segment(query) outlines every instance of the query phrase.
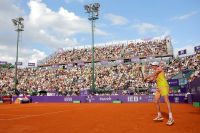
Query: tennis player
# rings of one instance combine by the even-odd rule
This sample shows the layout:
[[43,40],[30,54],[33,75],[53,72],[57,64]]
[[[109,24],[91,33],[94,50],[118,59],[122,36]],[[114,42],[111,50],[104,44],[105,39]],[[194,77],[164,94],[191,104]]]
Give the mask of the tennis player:
[[159,102],[160,101],[160,97],[163,96],[166,104],[167,104],[167,106],[169,114],[169,119],[166,124],[168,125],[172,125],[174,123],[174,119],[173,119],[171,107],[170,102],[168,97],[169,91],[169,85],[165,76],[164,70],[160,67],[158,62],[153,62],[152,64],[151,62],[151,67],[154,71],[154,73],[144,78],[144,81],[156,81],[156,86],[157,84],[155,96],[155,101],[157,112],[158,112],[157,117],[156,117],[152,120],[157,121],[162,121],[163,119],[162,115],[161,114]]

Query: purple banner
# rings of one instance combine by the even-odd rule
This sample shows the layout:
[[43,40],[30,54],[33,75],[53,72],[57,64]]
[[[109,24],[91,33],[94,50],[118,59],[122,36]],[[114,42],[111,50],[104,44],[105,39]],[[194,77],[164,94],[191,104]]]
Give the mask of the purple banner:
[[67,65],[69,68],[73,67],[73,64],[69,64]]
[[[17,65],[22,65],[23,63],[22,62],[18,62]],[[15,62],[15,64],[16,64],[16,63]]]
[[5,61],[0,61],[0,65],[4,65],[8,63]]
[[78,66],[84,66],[86,64],[84,62],[80,62],[79,61]]
[[56,64],[51,66],[54,68],[58,68],[60,66]]
[[114,61],[114,64],[120,64],[124,62],[124,60],[118,60]]
[[177,79],[169,79],[168,82],[170,86],[170,87],[179,86],[179,80]]
[[81,96],[85,96],[89,95],[89,90],[81,90],[80,93]]
[[[32,102],[62,102],[71,103],[74,101],[79,101],[82,103],[112,103],[112,102],[117,100],[118,102],[119,100],[122,101],[124,103],[136,103],[149,102],[153,102],[154,100],[154,95],[119,95],[101,96],[95,96],[90,95],[86,96],[34,96],[28,97],[32,99]],[[174,96],[169,96],[170,101],[172,102],[179,103],[183,103],[185,102],[184,99],[185,96],[181,95],[172,95]],[[13,97],[13,101],[15,101],[17,97]],[[162,97],[161,102],[164,102],[164,100]]]
[[131,58],[131,62],[139,62],[141,60],[137,57],[133,57],[135,58]]
[[35,63],[28,63],[28,66],[35,66]]
[[190,87],[192,95],[192,101],[199,102],[200,102],[200,77],[196,79],[190,83]]
[[195,52],[200,51],[200,45],[195,47],[194,46],[194,50]]
[[186,49],[178,51],[178,55],[183,55],[187,53]]
[[108,63],[108,61],[101,61],[102,66],[103,65],[107,65]]

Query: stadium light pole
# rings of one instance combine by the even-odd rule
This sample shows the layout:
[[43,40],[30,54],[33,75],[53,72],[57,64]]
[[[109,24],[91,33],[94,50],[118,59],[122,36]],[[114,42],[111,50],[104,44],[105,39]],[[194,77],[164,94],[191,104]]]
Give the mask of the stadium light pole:
[[92,35],[92,89],[95,90],[95,83],[94,68],[94,26],[95,20],[97,20],[99,15],[99,11],[100,5],[99,3],[94,3],[86,5],[84,7],[86,11],[86,13],[90,14],[89,15],[89,18],[87,18],[91,21]]
[[17,89],[17,82],[18,84],[17,74],[18,70],[17,72],[18,66],[18,50],[19,40],[20,32],[22,32],[24,28],[24,24],[23,23],[24,19],[21,17],[13,19],[12,20],[12,21],[14,25],[16,28],[15,32],[16,30],[17,32],[17,46],[16,55],[15,70],[14,85],[14,89]]

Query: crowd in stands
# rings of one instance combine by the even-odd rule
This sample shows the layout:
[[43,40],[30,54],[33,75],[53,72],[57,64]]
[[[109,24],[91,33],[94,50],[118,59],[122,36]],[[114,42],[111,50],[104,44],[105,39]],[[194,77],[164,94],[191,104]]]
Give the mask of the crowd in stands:
[[[79,95],[81,90],[85,90],[90,89],[92,83],[91,72],[92,74],[91,66],[92,54],[92,50],[84,48],[85,49],[77,49],[62,51],[57,53],[53,56],[44,62],[45,67],[28,68],[24,68],[18,69],[18,80],[17,89],[13,89],[14,87],[14,77],[15,72],[14,68],[0,68],[0,93],[24,94],[24,93],[32,95],[42,95],[38,92],[56,92],[60,95]],[[142,76],[140,69],[144,68],[146,74],[152,73],[148,60],[144,61],[134,62],[129,61],[124,63],[124,59],[136,57],[142,57],[161,56],[169,54],[168,46],[169,40],[165,38],[163,39],[158,39],[142,41],[131,41],[126,44],[111,45],[100,47],[95,47],[95,60],[97,61],[95,64],[95,82],[96,88],[99,92],[108,94],[117,94],[117,90],[123,90],[123,94],[127,94],[126,90],[130,90],[134,93],[146,93],[144,94],[150,93],[149,88],[155,87],[155,83],[144,82]],[[181,72],[186,71],[193,71],[188,81],[191,81],[200,76],[200,54],[196,54],[182,58],[170,58],[166,61],[162,60],[161,59],[160,64],[163,68],[166,74],[167,79],[170,79]],[[119,62],[115,64],[108,62],[115,60],[119,60],[120,58],[123,62]],[[81,65],[75,64],[74,62],[85,62]],[[107,61],[107,65],[101,63],[101,61]],[[57,64],[57,67],[53,67],[51,66]],[[73,66],[65,65],[67,64],[71,64]],[[61,64],[66,64],[62,66]]]
[[[161,39],[157,39],[142,41],[130,41],[126,43],[121,43],[113,45],[95,47],[94,50],[94,56],[96,61],[107,60],[115,60],[123,58],[143,57],[152,56],[157,56],[168,55],[168,48],[167,44],[168,44],[170,40],[165,38]],[[92,49],[90,48],[84,48],[80,49],[75,49],[63,51],[59,52],[43,61],[43,63],[39,65],[45,65],[62,64],[76,62],[91,62],[92,58]]]
[[[25,93],[33,95],[39,95],[39,91],[53,92],[57,92],[61,95],[79,95],[81,90],[89,89],[91,85],[91,69],[90,65],[80,66],[76,66],[63,68],[24,68],[18,70],[18,80],[17,91],[20,93]],[[110,92],[115,92],[119,90],[131,90],[135,93],[144,93],[140,90],[147,90],[144,92],[149,93],[147,88],[151,88],[156,85],[153,83],[143,82],[141,71],[139,69],[142,67],[147,68],[145,72],[147,73],[151,73],[148,62],[142,65],[139,63],[132,63],[130,62],[125,64],[124,63],[116,65],[95,65],[95,76],[96,82],[95,82],[97,90],[111,90]],[[199,60],[200,58],[200,54],[195,54],[197,55],[188,56],[184,58],[178,58],[172,59],[167,62],[161,61],[160,63],[166,73],[166,77],[169,79],[182,71],[187,70],[192,70],[194,71],[191,76],[190,81],[194,80],[195,78],[200,77],[200,64]],[[13,91],[14,81],[14,69],[4,68],[0,68],[0,91],[15,94],[17,90]]]
[[166,55],[168,54],[167,49],[167,44],[169,40],[165,39],[161,40],[152,40],[148,41],[136,42],[137,43],[132,42],[127,45],[124,50],[124,57],[127,58],[131,58],[137,56],[135,57],[140,57],[155,56],[155,55],[159,56]]

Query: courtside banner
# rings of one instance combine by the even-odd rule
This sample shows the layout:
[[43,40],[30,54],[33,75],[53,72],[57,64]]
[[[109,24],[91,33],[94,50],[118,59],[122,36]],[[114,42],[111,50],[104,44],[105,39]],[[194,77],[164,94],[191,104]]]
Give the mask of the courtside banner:
[[182,55],[187,54],[187,50],[186,49],[178,51],[178,55]]
[[28,63],[28,66],[35,66],[35,63]]
[[[114,101],[120,101],[123,103],[138,103],[153,102],[154,96],[155,95],[119,95],[101,96],[97,96],[90,95],[86,96],[31,96],[33,104],[35,102],[41,103],[44,102],[48,103],[53,102],[60,102],[73,103],[73,101],[79,101],[82,103],[111,103]],[[170,95],[169,98],[171,102],[180,103],[184,103],[184,95]],[[13,98],[14,102],[18,97],[16,97],[18,96],[14,97]],[[164,102],[164,99],[161,99],[161,102]]]

